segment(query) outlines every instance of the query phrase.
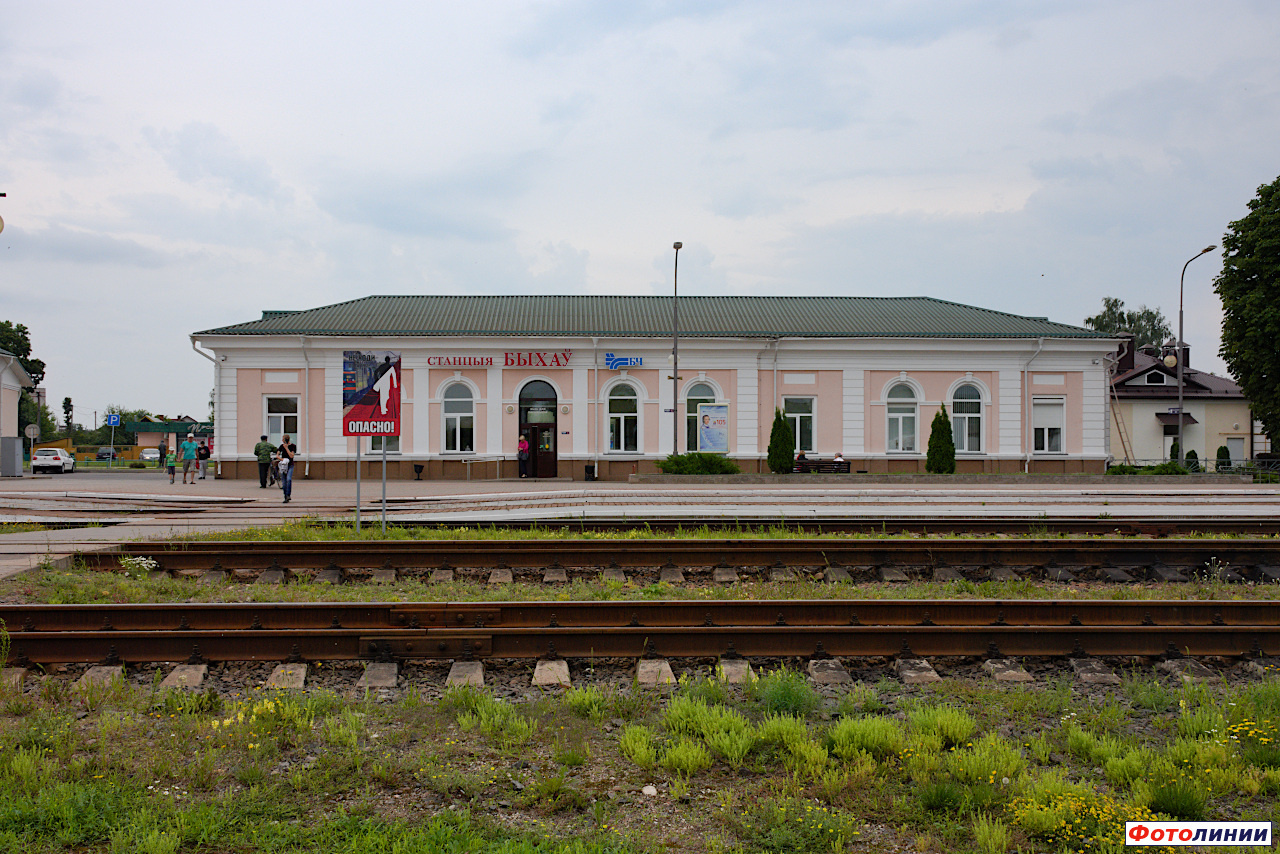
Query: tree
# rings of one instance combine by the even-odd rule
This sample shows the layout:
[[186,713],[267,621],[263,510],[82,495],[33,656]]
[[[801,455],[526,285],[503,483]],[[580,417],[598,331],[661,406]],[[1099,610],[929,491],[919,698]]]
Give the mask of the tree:
[[18,357],[20,363],[32,379],[32,387],[39,386],[43,380],[45,372],[45,364],[42,360],[30,358],[31,346],[28,329],[22,324],[16,325],[9,321],[1,321],[0,326],[0,348]]
[[770,441],[768,446],[767,463],[771,471],[776,474],[792,473],[794,466],[795,440],[793,432],[787,420],[779,409],[775,409],[775,417],[772,425]]
[[938,474],[954,474],[956,466],[956,453],[951,422],[947,414],[945,405],[941,405],[932,421],[926,461],[926,472]]
[[65,431],[68,437],[72,437],[74,428],[73,421],[73,413],[74,409],[71,397],[64,397],[62,404],[62,408],[64,416]]
[[1244,218],[1231,223],[1223,239],[1223,267],[1215,281],[1215,289],[1222,301],[1223,310],[1221,355],[1267,434],[1273,436],[1280,435],[1280,349],[1277,345],[1277,333],[1280,329],[1280,177],[1271,183],[1258,188],[1256,197],[1247,203],[1250,211]]
[[1133,332],[1135,339],[1135,345],[1152,344],[1160,345],[1172,337],[1172,332],[1168,321],[1159,309],[1140,306],[1137,311],[1124,311],[1124,301],[1113,297],[1103,297],[1103,309],[1099,314],[1085,318],[1084,322],[1086,326],[1098,332],[1108,333]]

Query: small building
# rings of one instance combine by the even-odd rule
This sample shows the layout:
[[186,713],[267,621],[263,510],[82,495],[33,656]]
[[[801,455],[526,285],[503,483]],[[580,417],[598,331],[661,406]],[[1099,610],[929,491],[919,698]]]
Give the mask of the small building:
[[186,439],[187,433],[193,433],[197,441],[204,438],[212,449],[214,445],[214,422],[201,422],[192,417],[180,415],[172,419],[167,419],[163,416],[155,416],[143,421],[128,422],[124,425],[127,432],[133,434],[135,447],[140,448],[157,448],[163,443],[169,448],[176,449],[179,444]]
[[1183,397],[1181,413],[1178,405],[1177,342],[1172,339],[1161,346],[1134,347],[1130,338],[1122,346],[1112,383],[1115,399],[1113,406],[1113,427],[1125,440],[1112,443],[1116,459],[1146,464],[1168,460],[1182,421],[1183,455],[1193,450],[1202,463],[1216,459],[1218,447],[1227,447],[1235,463],[1251,459],[1266,448],[1257,448],[1251,406],[1236,381],[1190,367],[1190,345],[1183,344]]
[[19,411],[22,390],[34,386],[32,380],[17,356],[0,348],[0,476],[21,476],[23,464],[22,440],[18,433]]
[[344,352],[398,353],[402,407],[399,435],[385,440],[392,477],[413,477],[413,465],[435,478],[515,477],[517,441],[524,436],[533,449],[530,467],[535,477],[624,479],[632,473],[651,473],[668,453],[698,450],[700,414],[715,412],[722,426],[723,451],[747,472],[768,471],[765,462],[775,408],[792,424],[798,450],[820,460],[841,451],[854,472],[923,472],[931,419],[943,404],[952,416],[960,472],[1102,472],[1109,456],[1108,356],[1116,350],[1116,337],[1069,325],[927,298],[807,297],[680,297],[677,380],[672,381],[673,297],[638,296],[374,296],[302,311],[264,311],[261,318],[192,334],[193,342],[213,353],[218,441],[214,454],[222,476],[257,477],[252,448],[265,433],[274,444],[287,432],[299,446],[301,476],[352,478],[358,448],[365,459],[383,450],[383,438],[342,435]]

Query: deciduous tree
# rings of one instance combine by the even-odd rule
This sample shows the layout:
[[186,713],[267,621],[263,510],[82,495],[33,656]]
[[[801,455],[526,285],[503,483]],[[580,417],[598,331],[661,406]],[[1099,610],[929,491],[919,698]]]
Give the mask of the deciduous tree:
[[1107,333],[1130,332],[1134,334],[1136,347],[1145,344],[1162,344],[1173,336],[1169,323],[1158,308],[1149,308],[1144,305],[1139,307],[1136,311],[1124,311],[1124,300],[1112,297],[1103,297],[1103,310],[1099,314],[1085,318],[1084,324],[1095,331]]
[[1222,301],[1223,310],[1221,355],[1268,435],[1280,437],[1280,177],[1271,183],[1259,187],[1255,198],[1248,202],[1250,212],[1240,220],[1231,223],[1223,239],[1223,267],[1215,281],[1215,289]]

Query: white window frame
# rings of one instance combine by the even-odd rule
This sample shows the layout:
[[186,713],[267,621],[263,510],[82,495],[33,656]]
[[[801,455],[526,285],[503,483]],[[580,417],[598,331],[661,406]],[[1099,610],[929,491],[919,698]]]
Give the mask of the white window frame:
[[[783,416],[788,422],[793,432],[794,444],[793,453],[803,451],[808,453],[816,451],[816,435],[817,397],[812,395],[783,395],[782,400],[782,408]],[[787,413],[787,402],[792,401],[809,401],[810,409],[809,413]],[[805,418],[809,420],[809,429],[810,441],[808,447],[802,447],[801,442],[801,432],[799,428],[800,420]]]
[[[685,422],[686,427],[685,434],[686,452],[690,453],[698,451],[696,440],[698,416],[697,404],[690,405],[691,400],[710,403],[724,403],[718,384],[706,378],[697,378],[688,383],[682,393],[682,401],[685,406],[686,417]],[[712,392],[712,397],[692,397],[692,390],[699,385],[706,385]],[[689,443],[691,433],[694,441]]]
[[[1031,400],[1032,426],[1032,449],[1035,454],[1059,456],[1067,453],[1067,438],[1065,421],[1066,413],[1066,399],[1062,397],[1036,397]],[[1049,450],[1050,440],[1049,431],[1055,428],[1059,430],[1059,450]],[[1051,420],[1046,417],[1051,410],[1056,410],[1060,417],[1056,423],[1047,423]],[[1041,430],[1046,431],[1042,436]]]
[[[282,436],[286,434],[290,435],[295,444],[299,438],[301,419],[300,394],[264,394],[262,398],[263,424],[263,433],[268,436],[268,441],[278,447],[282,442]],[[289,400],[293,400],[294,408],[293,413],[272,413],[268,412],[270,400]],[[281,419],[281,429],[277,431],[271,430],[271,421],[274,417]],[[284,420],[290,416],[295,419],[293,429],[289,429]]]
[[[978,455],[985,453],[982,447],[985,443],[985,398],[984,389],[975,381],[967,379],[958,383],[949,391],[950,416],[953,426],[953,441],[959,435],[964,437],[967,446],[968,428],[967,422],[963,431],[959,429],[961,420],[966,422],[971,419],[976,419],[978,423],[977,433],[979,446],[976,450],[961,446],[963,442],[957,441],[955,445],[957,454]],[[977,413],[958,413],[956,407],[957,402],[956,394],[966,386],[972,388],[978,395],[977,400],[967,399],[958,402],[977,404],[978,409]]]
[[[606,417],[605,454],[637,454],[643,452],[643,440],[642,425],[640,416],[643,409],[644,393],[637,383],[626,380],[621,380],[610,385],[604,392]],[[624,387],[630,389],[634,396],[619,395],[619,399],[625,399],[629,397],[635,401],[636,411],[632,413],[613,413],[612,402],[617,391]],[[626,425],[630,421],[635,425],[635,448],[625,449]],[[612,448],[615,418],[619,422],[618,435],[624,447]]]
[[1165,375],[1159,371],[1151,371],[1146,376],[1145,381],[1147,385],[1165,385]]
[[[886,409],[885,432],[885,445],[886,453],[919,455],[920,404],[921,400],[920,390],[913,384],[904,380],[897,380],[890,384],[884,395]],[[891,391],[899,387],[904,387],[911,391],[910,405],[913,411],[909,413],[893,413],[893,406],[907,406],[906,398],[890,398]],[[912,448],[902,448],[902,438],[908,434],[902,429],[902,421],[906,416],[912,419],[912,429],[910,436]],[[891,432],[890,425],[896,420],[899,446],[895,448],[891,446]]]
[[388,456],[398,455],[401,453],[400,442],[401,436],[368,436],[369,442],[368,448],[369,453],[381,455],[382,451],[381,444],[384,439],[387,441],[387,452]]
[[[476,453],[475,447],[468,449],[457,448],[447,449],[451,433],[457,444],[461,444],[460,427],[456,423],[452,432],[449,427],[450,419],[456,420],[465,417],[472,418],[471,430],[473,446],[478,444],[477,416],[476,411],[477,390],[469,383],[453,377],[440,388],[439,398],[441,406],[441,437],[440,446],[442,455],[467,455]],[[469,413],[451,413],[447,411],[448,402],[455,399],[446,398],[446,393],[457,385],[466,389],[470,396],[471,409]]]

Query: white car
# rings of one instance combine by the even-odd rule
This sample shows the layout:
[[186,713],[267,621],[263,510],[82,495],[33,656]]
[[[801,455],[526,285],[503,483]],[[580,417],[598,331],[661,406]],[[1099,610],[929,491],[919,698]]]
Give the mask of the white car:
[[160,457],[158,448],[143,448],[139,454],[139,460],[146,462],[155,462],[159,461]]
[[53,472],[74,472],[76,465],[75,457],[65,450],[58,448],[42,448],[36,450],[31,462],[32,472],[38,472],[43,469]]

